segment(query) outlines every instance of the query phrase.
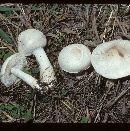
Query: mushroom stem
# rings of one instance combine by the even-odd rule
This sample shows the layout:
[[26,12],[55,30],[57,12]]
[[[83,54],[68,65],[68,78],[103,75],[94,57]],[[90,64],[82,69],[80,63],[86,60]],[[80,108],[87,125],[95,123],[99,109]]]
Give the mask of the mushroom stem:
[[25,73],[19,69],[18,69],[14,67],[11,69],[11,73],[23,80],[25,82],[29,85],[34,89],[34,88],[41,89],[43,89],[36,83],[38,82],[37,79],[36,79],[30,75]]
[[49,83],[54,80],[56,80],[55,74],[52,66],[43,48],[39,48],[35,50],[34,49],[33,53],[35,56],[40,68],[40,77],[42,82]]

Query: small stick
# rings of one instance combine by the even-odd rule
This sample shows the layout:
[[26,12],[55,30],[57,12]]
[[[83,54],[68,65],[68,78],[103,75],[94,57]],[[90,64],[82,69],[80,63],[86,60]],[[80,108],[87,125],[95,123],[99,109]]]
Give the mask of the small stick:
[[101,103],[99,110],[97,112],[96,119],[95,117],[94,123],[96,123],[98,118],[99,118],[101,110],[102,110],[103,104],[106,98],[112,87],[109,87],[107,91],[103,96],[100,101]]
[[[107,29],[107,28],[109,24],[113,14],[113,9],[110,15],[106,24],[106,26],[103,33],[104,34],[103,37],[105,40]],[[103,42],[105,42],[104,39]]]
[[118,18],[117,17],[115,12],[114,11],[113,7],[110,5],[110,7],[114,14],[115,19],[118,24],[120,28],[123,33],[123,34],[127,34],[127,31],[123,28],[122,27]]
[[61,101],[66,107],[72,111],[72,109],[66,102],[62,101]]
[[33,118],[35,121],[36,111],[36,97],[37,97],[35,93],[34,97],[34,101],[33,105],[34,103],[33,108]]
[[16,5],[11,3],[7,3],[5,4],[0,4],[0,8],[2,6],[12,6]]
[[0,112],[2,112],[9,120],[9,121],[13,122],[17,119],[15,119],[8,114],[4,111],[0,110]]
[[4,49],[8,47],[0,47],[0,49]]
[[116,102],[118,102],[119,99],[124,95],[125,95],[130,88],[129,86],[127,89],[122,91],[114,100],[113,102],[113,99],[109,101],[107,105],[106,106],[107,109],[111,108]]

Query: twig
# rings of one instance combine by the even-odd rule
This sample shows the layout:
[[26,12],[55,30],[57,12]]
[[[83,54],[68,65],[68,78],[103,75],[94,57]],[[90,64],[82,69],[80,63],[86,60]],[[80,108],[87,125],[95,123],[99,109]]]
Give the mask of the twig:
[[88,107],[87,106],[86,113],[88,119],[88,123],[91,123],[91,115],[90,115]]
[[[106,26],[103,33],[104,34],[103,37],[105,40],[107,29],[107,28],[109,24],[113,14],[113,10],[110,15],[106,24]],[[104,39],[103,42],[105,42]]]
[[4,49],[8,47],[0,47],[0,49]]
[[[112,29],[112,33],[110,34],[113,34],[114,33],[115,23],[115,18],[114,21]],[[111,36],[112,36],[113,35],[111,35]]]
[[61,101],[66,107],[72,111],[72,109],[66,102],[62,101]]
[[127,31],[124,29],[122,27],[118,18],[117,17],[115,12],[114,11],[113,7],[110,5],[110,7],[113,12],[115,19],[117,22],[120,28],[123,33],[123,34],[127,34]]
[[110,109],[113,105],[117,103],[119,99],[125,95],[130,88],[129,86],[127,89],[122,91],[116,98],[115,97],[113,101],[113,99],[109,101],[105,108]]
[[35,121],[36,111],[36,93],[34,96],[33,109],[33,118]]
[[103,104],[107,96],[107,95],[112,87],[113,86],[109,87],[109,88],[105,94],[103,96],[100,101],[101,102],[99,110],[97,112],[96,119],[95,117],[94,123],[96,123],[100,113],[103,106]]
[[96,123],[98,118],[99,118],[101,110],[103,106],[103,104],[102,104],[99,109],[97,113],[96,117],[94,121],[94,123]]
[[15,119],[9,115],[9,114],[4,111],[0,110],[0,112],[1,112],[8,118],[10,122],[13,122],[17,120]]
[[99,12],[97,18],[98,18],[101,13],[101,12],[103,8],[103,6],[101,6],[99,10]]

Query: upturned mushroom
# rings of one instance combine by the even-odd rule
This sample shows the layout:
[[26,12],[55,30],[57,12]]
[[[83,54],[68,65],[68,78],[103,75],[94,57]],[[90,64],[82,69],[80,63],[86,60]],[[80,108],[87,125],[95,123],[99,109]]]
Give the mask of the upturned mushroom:
[[116,79],[128,76],[129,74],[130,76],[130,41],[126,40],[117,39],[119,40],[108,41],[110,42],[105,42],[97,46],[93,51],[91,57],[91,62],[96,72],[103,76],[103,77],[111,79]]
[[19,80],[19,78],[21,79],[33,88],[42,89],[38,83],[38,80],[34,78],[30,75],[23,72],[22,70],[25,65],[26,67],[27,62],[25,56],[19,53],[17,53],[7,58],[5,62],[3,64],[1,70],[1,82],[7,87],[11,86],[13,84],[18,80]]
[[91,62],[90,61],[91,52],[90,51],[85,45],[81,44],[72,44],[70,45],[69,45],[63,48],[59,54],[58,59],[59,64],[62,70],[63,70],[69,73],[78,73],[83,70],[87,69],[90,65]]
[[40,71],[40,75],[41,81],[46,83],[49,84],[53,81],[56,80],[55,74],[52,66],[43,48],[44,47],[46,46],[47,41],[45,36],[41,31],[34,29],[28,29],[24,31],[19,34],[18,39],[18,51],[21,53],[25,54],[25,56],[28,56],[32,54],[36,57],[37,62],[39,63]]

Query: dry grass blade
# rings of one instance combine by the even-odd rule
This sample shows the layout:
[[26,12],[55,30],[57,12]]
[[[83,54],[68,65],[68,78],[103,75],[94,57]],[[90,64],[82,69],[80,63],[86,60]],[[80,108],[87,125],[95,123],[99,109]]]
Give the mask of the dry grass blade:
[[8,3],[4,4],[0,4],[0,6],[12,6],[16,5],[11,3]]
[[113,10],[110,14],[110,15],[107,22],[106,21],[104,32],[103,31],[101,39],[104,41],[103,38],[105,39],[106,38],[107,28],[109,25],[113,14]]

